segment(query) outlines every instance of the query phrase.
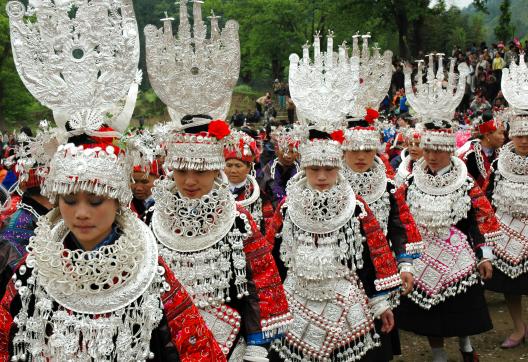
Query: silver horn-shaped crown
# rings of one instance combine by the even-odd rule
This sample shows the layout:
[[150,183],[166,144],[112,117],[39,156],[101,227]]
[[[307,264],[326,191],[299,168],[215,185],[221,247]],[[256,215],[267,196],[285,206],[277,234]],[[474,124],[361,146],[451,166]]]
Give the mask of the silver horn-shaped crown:
[[[352,55],[360,58],[360,90],[357,98],[352,107],[350,115],[355,118],[361,118],[365,116],[367,108],[372,108],[378,110],[380,104],[386,95],[391,83],[392,75],[392,52],[387,50],[382,55],[379,48],[375,45],[370,51],[368,42],[371,35],[368,33],[361,36],[357,34],[353,36]],[[362,38],[362,42],[361,51],[359,45],[359,38]]]
[[503,72],[501,80],[501,87],[503,94],[509,105],[518,110],[528,111],[528,66],[523,60],[523,54],[521,54],[518,66],[514,60],[508,68],[503,69]]
[[438,68],[435,75],[434,68],[434,54],[430,54],[426,78],[426,83],[423,83],[423,60],[418,61],[418,73],[416,77],[416,93],[413,89],[410,67],[405,67],[404,71],[405,75],[405,88],[407,99],[421,121],[426,122],[443,120],[451,122],[455,111],[462,99],[464,94],[466,82],[466,77],[469,72],[466,64],[462,63],[458,65],[459,77],[455,73],[455,59],[451,58],[449,71],[447,80],[444,72],[443,61],[443,54],[436,54],[438,58]]
[[502,112],[501,118],[509,124],[509,136],[523,136],[528,135],[528,66],[523,60],[523,53],[520,57],[519,65],[514,61],[510,64],[509,69],[505,68],[502,75],[501,82],[502,93],[510,106],[506,111]]
[[313,62],[310,58],[308,44],[303,45],[303,56],[301,60],[297,54],[290,55],[289,86],[291,96],[297,108],[297,115],[303,123],[312,125],[321,130],[333,130],[340,127],[356,99],[360,89],[359,82],[359,58],[355,56],[349,57],[345,42],[339,48],[339,54],[333,54],[333,33],[329,32],[327,39],[327,52],[321,52],[320,45],[320,33],[315,34],[314,41],[314,55]]
[[20,1],[12,1],[7,4],[7,13],[9,17],[12,48],[16,67],[24,84],[34,97],[47,107],[52,109],[57,126],[64,129],[68,120],[71,128],[78,130],[96,130],[104,123],[121,132],[128,126],[135,104],[138,83],[142,80],[137,70],[139,59],[139,37],[136,20],[131,0],[100,0],[96,1],[80,0],[30,0],[27,9]]
[[233,89],[239,77],[240,63],[240,48],[238,32],[239,24],[232,20],[227,21],[225,27],[221,32],[218,22],[219,17],[213,14],[209,17],[211,25],[211,32],[210,39],[206,38],[207,28],[202,18],[201,1],[193,1],[193,29],[192,36],[188,17],[187,0],[180,0],[180,20],[177,37],[173,37],[172,24],[173,18],[166,16],[163,20],[163,28],[159,29],[152,25],[145,26],[146,48],[146,58],[149,78],[154,91],[169,108],[169,113],[173,121],[179,122],[184,115],[191,115],[204,114],[216,118],[225,119],[228,113]]

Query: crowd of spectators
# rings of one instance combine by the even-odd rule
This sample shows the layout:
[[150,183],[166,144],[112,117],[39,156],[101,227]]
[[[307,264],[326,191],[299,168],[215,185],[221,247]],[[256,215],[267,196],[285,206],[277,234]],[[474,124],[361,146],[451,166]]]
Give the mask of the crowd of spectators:
[[[486,111],[495,111],[503,108],[507,105],[501,90],[501,83],[502,69],[509,66],[512,62],[518,62],[521,56],[525,56],[523,61],[528,62],[528,55],[522,51],[528,48],[528,39],[522,44],[516,39],[506,43],[502,41],[488,46],[484,41],[478,46],[474,44],[464,50],[456,46],[449,55],[444,58],[444,69],[447,73],[449,66],[449,57],[455,58],[457,64],[465,63],[469,71],[464,97],[458,109],[457,116],[462,123],[468,123],[475,117]],[[382,104],[380,109],[394,120],[413,117],[405,94],[404,81],[404,63],[400,60],[395,58],[394,69],[389,94]],[[422,52],[416,59],[424,59],[426,67],[428,59]],[[417,71],[417,62],[411,64],[414,75]]]

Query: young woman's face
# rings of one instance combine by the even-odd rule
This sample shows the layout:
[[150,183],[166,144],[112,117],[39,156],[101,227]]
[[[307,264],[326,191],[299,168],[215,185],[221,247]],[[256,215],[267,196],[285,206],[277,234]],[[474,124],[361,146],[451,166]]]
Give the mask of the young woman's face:
[[337,182],[339,168],[335,167],[326,166],[322,167],[318,166],[305,167],[305,171],[309,185],[313,188],[319,191],[324,191],[329,189],[334,186]]
[[173,175],[173,179],[175,182],[178,190],[182,196],[192,199],[197,199],[209,193],[213,188],[215,179],[219,174],[218,170],[201,171],[191,170],[174,170]]
[[78,192],[80,193],[59,196],[59,209],[65,224],[85,250],[92,250],[111,232],[112,226],[115,220],[117,211],[119,206],[117,200],[111,199],[85,192]]
[[423,150],[424,149],[420,148],[420,143],[418,142],[410,142],[407,147],[410,156],[413,161],[417,161],[419,159],[423,156]]
[[424,158],[427,165],[431,171],[436,172],[446,167],[450,164],[451,160],[451,153],[446,151],[440,151],[425,149],[423,155]]
[[516,153],[521,156],[528,156],[528,136],[512,136],[511,139],[513,143],[515,150]]
[[245,181],[250,171],[250,167],[248,163],[237,159],[230,159],[226,161],[226,166],[224,170],[227,176],[230,183],[235,184],[239,184]]
[[374,161],[377,151],[375,150],[367,150],[365,151],[346,151],[344,156],[347,166],[355,172],[360,173],[368,171],[373,165]]

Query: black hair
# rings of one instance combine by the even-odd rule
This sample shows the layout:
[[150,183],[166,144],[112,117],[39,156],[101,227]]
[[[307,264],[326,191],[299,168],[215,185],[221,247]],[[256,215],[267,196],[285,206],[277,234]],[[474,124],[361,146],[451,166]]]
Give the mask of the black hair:
[[483,122],[487,122],[493,119],[493,115],[491,111],[486,111],[484,112],[483,112],[482,116],[482,120]]
[[33,137],[33,135],[32,131],[29,127],[25,126],[21,127],[20,131],[22,132],[20,133],[24,133],[29,137]]
[[28,188],[24,191],[24,195],[25,194],[29,196],[40,196],[41,194],[41,188],[37,186],[29,188]]
[[258,132],[255,130],[248,127],[244,127],[240,129],[242,130],[241,131],[245,133],[251,137],[253,138],[257,138],[258,136]]

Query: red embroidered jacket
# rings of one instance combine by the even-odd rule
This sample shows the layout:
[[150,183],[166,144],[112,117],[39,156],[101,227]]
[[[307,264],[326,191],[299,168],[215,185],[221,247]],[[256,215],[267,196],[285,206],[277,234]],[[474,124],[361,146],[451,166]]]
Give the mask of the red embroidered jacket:
[[[271,342],[272,337],[278,333],[287,322],[291,319],[286,298],[277,266],[272,253],[273,248],[259,230],[249,212],[241,206],[237,204],[237,211],[246,216],[250,224],[252,235],[244,241],[244,252],[246,256],[249,296],[243,298],[242,302],[247,303],[247,307],[234,306],[241,314],[245,332],[245,337],[248,344],[262,345]],[[271,337],[263,337],[266,330]]]

